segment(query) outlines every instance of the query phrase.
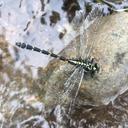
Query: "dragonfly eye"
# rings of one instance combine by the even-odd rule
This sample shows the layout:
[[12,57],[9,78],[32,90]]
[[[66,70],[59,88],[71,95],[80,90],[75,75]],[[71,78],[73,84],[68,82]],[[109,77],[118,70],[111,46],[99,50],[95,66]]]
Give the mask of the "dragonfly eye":
[[92,69],[92,65],[90,63],[89,68]]
[[100,68],[100,67],[96,62],[93,69],[94,70],[98,72],[99,72]]

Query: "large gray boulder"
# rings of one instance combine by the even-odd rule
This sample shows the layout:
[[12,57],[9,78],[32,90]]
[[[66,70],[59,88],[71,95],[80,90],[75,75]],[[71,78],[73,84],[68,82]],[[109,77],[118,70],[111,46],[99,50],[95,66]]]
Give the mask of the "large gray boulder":
[[[85,56],[86,56],[86,52],[90,49],[92,42],[94,42],[94,46],[92,48],[90,52],[90,56],[95,58],[97,62],[100,66],[100,72],[94,76],[94,78],[88,77],[90,76],[85,76],[82,83],[77,97],[75,103],[80,104],[90,104],[95,105],[106,104],[113,100],[117,95],[121,93],[128,88],[128,30],[128,14],[124,12],[122,13],[117,13],[110,16],[107,16],[95,21],[87,30],[85,36],[88,35],[87,38],[83,44],[82,49],[87,45],[87,48],[85,52]],[[65,62],[59,61],[61,60],[55,60],[51,61],[47,67],[44,72],[40,77],[42,80],[42,87],[45,92],[44,100],[46,104],[50,105],[59,104],[57,103],[63,104],[67,104],[74,98],[76,90],[78,86],[79,80],[78,81],[71,93],[67,93],[63,95],[66,80],[69,78],[73,71],[73,66]],[[75,40],[61,52],[61,55],[72,58],[78,56],[78,51],[80,43],[80,39],[78,36]],[[74,80],[79,79],[79,73]],[[97,27],[97,29],[94,28]]]

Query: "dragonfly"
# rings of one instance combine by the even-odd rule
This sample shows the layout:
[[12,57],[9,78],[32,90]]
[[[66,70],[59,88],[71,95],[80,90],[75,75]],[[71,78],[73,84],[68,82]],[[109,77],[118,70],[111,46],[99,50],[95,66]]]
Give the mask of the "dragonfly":
[[[66,62],[71,65],[74,66],[74,70],[68,79],[65,81],[64,86],[63,93],[61,97],[61,100],[65,98],[63,97],[69,97],[73,90],[75,90],[75,95],[74,93],[73,99],[70,104],[69,111],[69,113],[76,100],[76,98],[79,92],[80,86],[81,88],[82,81],[84,77],[85,76],[90,75],[92,79],[98,72],[99,72],[100,68],[99,64],[96,61],[94,57],[90,57],[91,49],[92,51],[94,44],[95,46],[95,42],[91,42],[90,48],[88,48],[88,43],[89,45],[88,38],[88,34],[86,30],[86,24],[87,23],[83,22],[81,27],[80,30],[80,34],[79,51],[79,57],[73,58],[69,58],[62,56],[56,54],[52,52],[39,48],[26,43],[18,42],[16,42],[16,46],[20,48],[37,52],[42,54],[51,56],[52,57],[60,60]],[[94,19],[98,21],[96,22],[99,23],[98,20],[100,20],[99,16]],[[96,29],[98,25],[99,24],[95,24],[94,29]],[[88,17],[89,19],[91,18],[89,17]],[[93,13],[92,15],[94,15]],[[91,17],[91,14],[90,15]]]
[[16,42],[16,46],[17,46],[23,49],[32,50],[43,54],[48,55],[54,58],[57,58],[62,61],[66,61],[66,62],[79,68],[82,68],[84,72],[85,73],[90,74],[92,78],[94,76],[96,72],[99,72],[99,67],[97,63],[95,62],[94,58],[89,58],[89,57],[84,59],[80,58],[76,58],[70,59],[63,56],[60,56],[51,52],[47,51],[43,49],[41,49],[37,47],[33,47],[32,45],[24,43],[18,42]]

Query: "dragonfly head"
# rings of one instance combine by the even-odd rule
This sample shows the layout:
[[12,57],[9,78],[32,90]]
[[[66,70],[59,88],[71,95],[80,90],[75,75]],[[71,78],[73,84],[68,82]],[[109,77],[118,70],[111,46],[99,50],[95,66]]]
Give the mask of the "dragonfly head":
[[99,73],[100,69],[100,68],[99,64],[95,63],[92,68],[92,72],[94,72],[95,74],[95,72]]

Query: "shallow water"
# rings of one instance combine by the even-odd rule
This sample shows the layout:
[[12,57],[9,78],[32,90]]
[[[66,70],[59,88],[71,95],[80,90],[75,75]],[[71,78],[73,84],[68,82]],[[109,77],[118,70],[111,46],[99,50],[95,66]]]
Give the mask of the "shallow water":
[[[55,60],[51,61],[53,67],[44,69],[40,68],[35,68],[34,66],[46,65],[51,59],[35,53],[35,54],[29,51],[20,50],[16,48],[12,45],[18,40],[19,41],[32,42],[32,44],[44,48],[54,49],[55,53],[61,51],[64,46],[68,44],[77,34],[77,32],[73,32],[74,30],[69,29],[68,26],[73,27],[67,22],[71,17],[67,19],[66,15],[60,8],[56,8],[56,2],[51,2],[51,0],[49,4],[45,1],[44,6],[39,4],[40,2],[35,3],[34,0],[30,3],[23,0],[16,2],[10,6],[8,5],[13,1],[9,0],[2,3],[1,10],[2,14],[1,27],[1,31],[4,36],[0,36],[0,101],[0,128],[28,128],[32,127],[37,128],[97,128],[108,128],[113,126],[115,128],[128,128],[128,90],[122,90],[122,93],[117,95],[113,100],[106,105],[104,104],[100,105],[88,104],[77,104],[77,101],[69,115],[68,110],[67,112],[69,106],[62,106],[59,104],[54,104],[47,107],[46,99],[45,94],[47,94],[48,88],[46,85],[47,79],[52,77],[51,72],[55,73],[54,72],[54,68],[59,62]],[[56,22],[60,24],[55,25],[54,19],[52,25],[54,26],[49,26],[49,16],[51,15],[51,11],[57,9],[60,13],[61,17],[65,17],[63,20]],[[64,34],[60,27],[61,25],[66,26],[67,30],[67,38],[65,34],[63,41],[58,39],[58,33]],[[48,12],[48,15],[44,16],[47,23],[43,28],[39,22],[41,16],[45,11]],[[63,75],[68,76],[70,72],[67,68],[67,72],[62,70]],[[21,14],[19,17],[19,11],[15,12],[18,4],[21,9],[20,13]],[[29,20],[31,21],[30,26],[25,29],[25,25],[27,24]],[[10,14],[5,13],[7,9],[12,10]],[[39,6],[42,10],[45,8],[43,12],[38,12]],[[42,40],[46,43],[33,43],[36,42],[41,42]],[[63,3],[57,1],[58,4],[62,5]],[[36,15],[35,22],[33,19],[34,15]],[[12,20],[14,15],[17,20]],[[35,33],[34,29],[38,29],[37,33]],[[73,36],[71,38],[69,32],[71,32]],[[60,9],[63,13],[65,14],[61,15]],[[54,44],[51,44],[51,40],[53,40]],[[21,20],[20,16],[25,17]],[[57,43],[60,46],[55,47]],[[54,15],[59,16],[55,12]],[[57,82],[61,83],[61,79]],[[34,8],[34,13],[31,13]],[[31,6],[36,4],[38,6]],[[50,11],[49,5],[52,9]],[[71,13],[67,11],[68,15]],[[26,59],[24,56],[27,54]],[[57,29],[58,31],[54,33]],[[65,76],[60,76],[63,78]],[[64,23],[63,25],[60,23]],[[48,30],[48,32],[45,31]]]

